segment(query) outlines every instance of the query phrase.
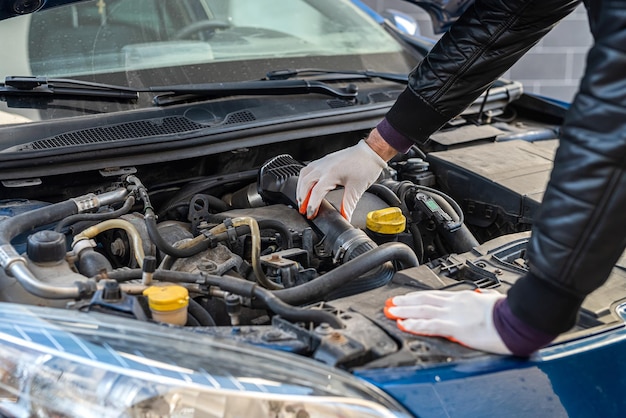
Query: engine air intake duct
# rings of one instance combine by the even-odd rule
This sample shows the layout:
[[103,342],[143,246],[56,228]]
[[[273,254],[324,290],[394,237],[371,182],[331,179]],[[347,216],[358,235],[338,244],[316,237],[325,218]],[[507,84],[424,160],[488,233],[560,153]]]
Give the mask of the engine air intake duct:
[[[316,233],[324,238],[324,251],[333,257],[334,262],[342,264],[377,247],[376,243],[361,230],[352,226],[328,201],[324,199],[315,218],[309,222]],[[266,203],[282,203],[297,208],[296,193],[296,188],[300,171],[304,166],[289,155],[283,154],[269,160],[260,168],[257,185],[259,193]],[[387,262],[372,270],[355,280],[350,280],[346,274],[346,284],[325,297],[332,299],[350,295],[373,289],[387,284],[393,276],[394,270],[392,263]]]

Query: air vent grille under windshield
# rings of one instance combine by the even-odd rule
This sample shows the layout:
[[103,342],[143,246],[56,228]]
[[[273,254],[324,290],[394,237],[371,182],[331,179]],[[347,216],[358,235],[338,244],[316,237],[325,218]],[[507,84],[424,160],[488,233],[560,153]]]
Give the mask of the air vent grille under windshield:
[[128,139],[143,138],[154,136],[188,132],[206,128],[207,126],[192,121],[185,117],[179,116],[161,118],[144,120],[92,128],[69,132],[57,135],[53,137],[31,142],[20,146],[16,151],[38,150],[51,149],[85,144],[109,142]]
[[240,111],[232,113],[228,115],[223,123],[225,124],[235,124],[255,121],[256,119],[255,115],[251,111],[243,110],[245,111]]
[[339,108],[351,106],[355,106],[355,103],[350,101],[338,99],[332,99],[327,101],[327,103],[330,107],[334,109]]

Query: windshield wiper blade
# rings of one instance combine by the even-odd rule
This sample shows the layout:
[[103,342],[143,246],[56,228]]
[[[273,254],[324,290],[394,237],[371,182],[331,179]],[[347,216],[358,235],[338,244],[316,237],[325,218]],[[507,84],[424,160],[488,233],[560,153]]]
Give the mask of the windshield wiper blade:
[[282,80],[291,79],[297,77],[318,76],[327,81],[331,80],[354,79],[366,79],[377,78],[403,84],[407,84],[408,78],[407,74],[381,72],[370,70],[333,70],[314,68],[304,68],[300,69],[284,69],[271,71],[266,74],[266,80]]
[[257,95],[273,96],[282,95],[320,94],[343,99],[353,99],[357,98],[358,88],[352,84],[344,88],[334,88],[320,81],[294,80],[259,80],[251,81],[195,84],[172,86],[152,87],[146,90],[155,93],[165,93],[154,98],[154,104],[159,105],[171,104],[166,100],[174,97],[186,95],[202,98],[218,98],[230,96]]
[[4,85],[0,84],[0,96],[74,96],[108,98],[122,100],[138,100],[138,91],[134,89],[126,87],[86,81],[70,79],[39,77],[33,76],[6,76]]
[[357,97],[358,90],[356,86],[350,85],[340,88],[332,87],[320,81],[294,80],[263,80],[217,83],[205,83],[182,85],[159,86],[137,89],[100,83],[69,79],[23,76],[7,76],[4,85],[0,84],[0,96],[75,96],[132,100],[137,100],[140,93],[163,93],[154,97],[153,101],[156,106],[175,103],[177,98],[192,99],[209,99],[233,96],[256,95],[283,95],[320,94],[343,99],[353,99]]

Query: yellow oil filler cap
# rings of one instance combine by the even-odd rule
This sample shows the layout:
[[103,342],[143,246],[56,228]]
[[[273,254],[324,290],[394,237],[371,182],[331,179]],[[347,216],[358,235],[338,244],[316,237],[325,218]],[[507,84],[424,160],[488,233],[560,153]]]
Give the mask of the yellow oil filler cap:
[[143,291],[143,295],[147,297],[149,306],[154,320],[177,325],[185,325],[187,318],[187,307],[189,303],[189,298],[188,291],[185,287],[177,285],[166,285],[162,286],[151,286]]
[[400,208],[396,207],[390,207],[369,212],[366,218],[366,226],[370,231],[386,235],[391,235],[400,233],[404,231],[406,227],[406,218],[402,213]]

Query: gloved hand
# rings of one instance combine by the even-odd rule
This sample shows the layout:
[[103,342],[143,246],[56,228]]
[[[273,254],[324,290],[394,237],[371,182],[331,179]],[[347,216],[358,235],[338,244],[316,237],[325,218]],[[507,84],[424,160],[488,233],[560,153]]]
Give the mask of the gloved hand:
[[376,180],[386,165],[386,161],[377,154],[365,141],[361,140],[357,145],[331,153],[320,159],[312,162],[301,170],[297,186],[296,196],[301,214],[306,214],[307,218],[311,219],[315,217],[322,200],[328,192],[339,186],[344,186],[344,192],[340,212],[349,222],[358,201],[362,195]]
[[494,325],[493,316],[494,304],[505,296],[495,291],[484,290],[476,291],[460,291],[456,292],[435,290],[433,291],[420,291],[394,297],[387,300],[384,312],[388,318],[397,320],[397,326],[403,331],[419,335],[444,337],[465,346],[497,354],[512,354],[503,342]]

